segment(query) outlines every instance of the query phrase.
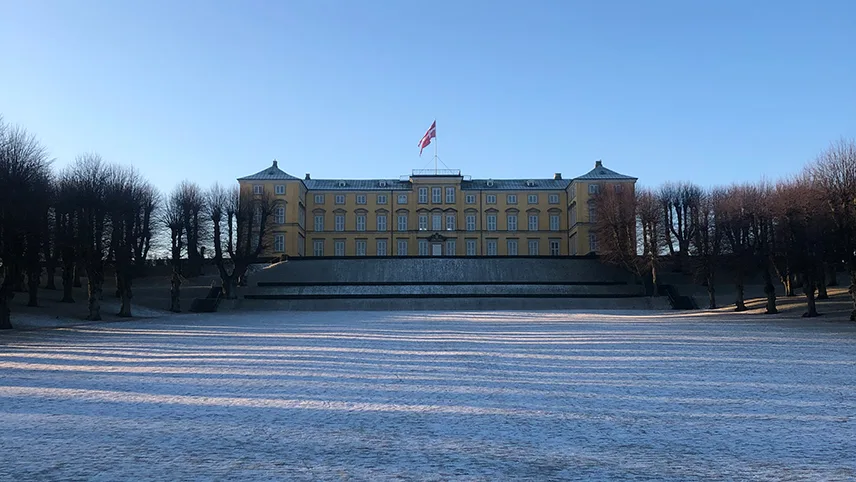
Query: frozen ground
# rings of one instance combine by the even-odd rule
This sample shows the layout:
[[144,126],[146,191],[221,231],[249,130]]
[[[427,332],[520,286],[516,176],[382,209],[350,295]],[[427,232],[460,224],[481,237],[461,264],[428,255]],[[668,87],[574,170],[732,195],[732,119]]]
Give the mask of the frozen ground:
[[211,479],[316,480],[645,480],[851,480],[856,478],[856,327],[852,324],[726,317],[656,317],[652,315],[507,313],[282,313],[199,315],[0,334],[0,478],[8,480],[207,480]]

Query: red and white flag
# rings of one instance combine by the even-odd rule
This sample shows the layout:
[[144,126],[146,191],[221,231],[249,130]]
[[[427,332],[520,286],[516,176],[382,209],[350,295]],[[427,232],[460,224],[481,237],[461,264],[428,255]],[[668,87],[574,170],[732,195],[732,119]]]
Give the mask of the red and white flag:
[[422,150],[426,147],[431,144],[431,139],[436,137],[436,119],[431,126],[419,142],[418,145],[420,148],[420,156],[421,158]]

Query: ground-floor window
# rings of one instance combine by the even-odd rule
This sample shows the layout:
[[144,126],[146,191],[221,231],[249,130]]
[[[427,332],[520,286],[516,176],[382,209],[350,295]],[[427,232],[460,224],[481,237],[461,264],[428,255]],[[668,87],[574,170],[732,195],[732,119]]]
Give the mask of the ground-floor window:
[[298,256],[305,256],[305,236],[302,234],[298,234]]
[[285,234],[281,233],[276,233],[274,236],[273,248],[275,252],[280,252],[280,253],[285,251]]
[[449,256],[453,256],[456,255],[456,240],[454,239],[447,239],[446,242],[445,250],[445,254]]
[[507,255],[511,256],[515,256],[518,255],[518,240],[516,239],[508,239],[507,242]]
[[556,239],[551,239],[550,241],[549,239],[550,255],[553,256],[559,256],[560,254],[560,240]]
[[429,245],[428,241],[424,239],[420,239],[418,242],[418,252],[419,256],[428,256],[430,253]]
[[398,240],[397,241],[397,250],[396,254],[399,256],[407,256],[408,254],[408,240],[406,239],[400,239]]
[[346,241],[342,239],[337,239],[339,240],[334,240],[334,255],[337,256],[345,256],[345,251],[346,247],[345,245]]
[[590,252],[596,252],[597,250],[597,238],[596,234],[590,232],[589,237],[589,244]]
[[469,256],[475,256],[477,253],[477,240],[473,239],[468,239],[465,241],[466,247],[466,255]]
[[356,240],[355,245],[356,256],[366,256],[367,242],[367,241],[363,239],[364,240]]
[[324,256],[324,240],[314,240],[313,243],[313,255],[317,257]]
[[377,256],[386,256],[387,254],[387,240],[385,239],[380,239],[376,240],[376,248]]
[[533,256],[538,256],[539,254],[539,240],[537,239],[532,239],[528,240],[528,255]]
[[487,239],[486,242],[486,254],[489,256],[496,256],[497,254],[497,240],[495,239]]

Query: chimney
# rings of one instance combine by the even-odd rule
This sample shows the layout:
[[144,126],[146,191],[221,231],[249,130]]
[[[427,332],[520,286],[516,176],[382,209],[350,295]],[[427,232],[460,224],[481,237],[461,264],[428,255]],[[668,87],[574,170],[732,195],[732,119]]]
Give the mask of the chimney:
[[557,173],[554,174],[554,180],[562,180],[562,174],[557,172]]
[[310,174],[311,173],[306,173],[305,176],[305,180],[309,180],[311,179]]
[[601,160],[597,160],[595,164],[595,168],[599,168],[604,166],[602,166],[602,162]]
[[274,159],[272,165],[273,168],[278,168],[278,164],[276,159]]

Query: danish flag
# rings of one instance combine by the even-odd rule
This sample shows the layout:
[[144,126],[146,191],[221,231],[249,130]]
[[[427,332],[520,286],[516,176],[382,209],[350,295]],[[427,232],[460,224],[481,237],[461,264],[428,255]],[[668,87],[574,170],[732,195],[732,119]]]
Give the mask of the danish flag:
[[422,150],[426,147],[431,144],[431,139],[436,137],[436,119],[431,126],[419,142],[418,145],[420,148],[420,156],[421,158]]

